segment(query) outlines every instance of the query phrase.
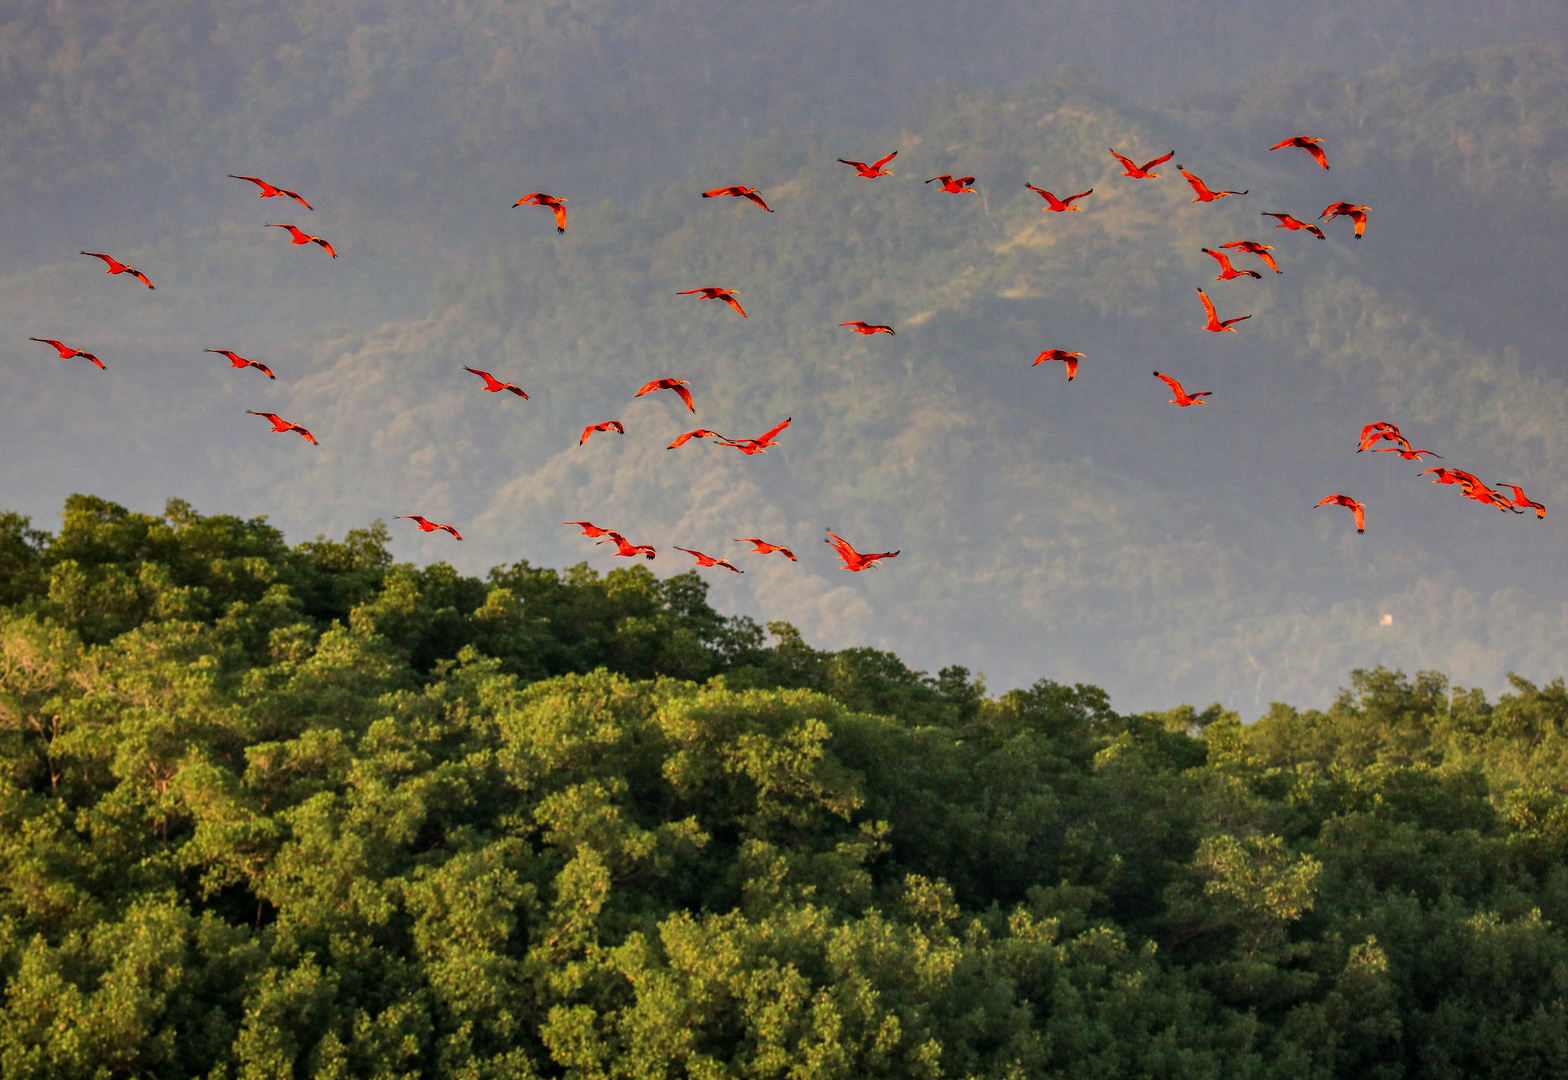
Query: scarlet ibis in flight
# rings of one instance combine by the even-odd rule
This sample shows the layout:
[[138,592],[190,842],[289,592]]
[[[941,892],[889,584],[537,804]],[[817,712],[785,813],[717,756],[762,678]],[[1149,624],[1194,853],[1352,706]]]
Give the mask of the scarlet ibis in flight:
[[1511,489],[1514,494],[1514,505],[1523,508],[1535,508],[1538,519],[1544,519],[1545,513],[1545,508],[1543,504],[1529,500],[1525,495],[1520,485],[1508,483],[1502,483],[1498,486]]
[[503,391],[508,391],[524,399],[530,397],[522,389],[513,384],[500,382],[489,372],[464,366],[464,370],[481,377],[485,382],[485,389],[492,393]]
[[1437,474],[1432,482],[1436,484],[1455,485],[1460,486],[1465,496],[1486,503],[1498,505],[1501,509],[1514,510],[1514,504],[1489,488],[1474,475],[1462,470],[1434,467],[1423,471],[1417,475]]
[[1258,255],[1275,273],[1282,273],[1274,259],[1268,252],[1272,250],[1272,246],[1249,240],[1240,240],[1221,244],[1221,248],[1229,248]]
[[733,185],[707,191],[701,194],[703,198],[711,198],[725,196],[744,198],[754,203],[769,212],[774,212],[763,200],[758,189],[749,188],[738,185]]
[[1270,147],[1270,151],[1288,147],[1296,147],[1308,151],[1321,167],[1325,170],[1329,169],[1325,154],[1322,148],[1316,145],[1324,141],[1320,138],[1301,136],[1296,136],[1282,141]]
[[514,207],[524,205],[538,205],[550,208],[554,214],[558,233],[565,233],[566,215],[565,204],[570,200],[563,198],[558,198],[542,192],[536,192],[525,196],[513,204]]
[[[1483,486],[1481,493],[1476,493],[1467,488],[1465,492],[1467,496],[1483,503],[1495,506],[1501,510],[1519,514],[1525,511],[1500,493]],[[1544,511],[1540,516],[1544,517]]]
[[685,388],[690,384],[685,379],[661,378],[647,383],[633,397],[637,397],[663,390],[672,390],[681,398],[691,412],[696,412],[690,392]]
[[1190,405],[1207,403],[1200,399],[1211,395],[1212,391],[1205,391],[1189,394],[1184,391],[1180,383],[1174,377],[1155,371],[1154,376],[1164,381],[1177,396],[1169,401],[1182,407],[1186,407]]
[[674,449],[680,447],[693,438],[701,439],[709,437],[714,437],[722,441],[727,441],[724,436],[714,431],[706,429],[696,429],[679,435],[666,449]]
[[1398,430],[1394,429],[1374,432],[1366,436],[1357,451],[1359,453],[1372,448],[1378,441],[1390,441],[1400,443],[1400,449],[1407,451],[1411,449],[1411,445],[1408,441]]
[[1379,422],[1364,428],[1358,446],[1358,454],[1370,448],[1379,441],[1396,441],[1408,449],[1410,445],[1397,426],[1388,422]]
[[692,555],[698,560],[691,565],[703,567],[712,567],[717,566],[726,568],[737,573],[745,573],[725,559],[707,555],[698,551],[675,546],[674,550],[679,550]]
[[856,551],[854,547],[828,529],[829,539],[823,541],[833,547],[843,561],[846,569],[855,572],[875,566],[878,560],[899,556],[899,551],[863,554]]
[[1423,471],[1417,475],[1438,474],[1431,483],[1438,484],[1480,485],[1480,481],[1474,475],[1461,470],[1438,467],[1434,467]]
[[245,180],[257,185],[261,189],[258,198],[267,198],[279,196],[289,197],[307,209],[313,210],[312,206],[296,192],[275,186],[257,177],[228,174],[230,178]]
[[1178,169],[1195,192],[1196,197],[1189,201],[1208,203],[1230,195],[1242,195],[1249,194],[1248,190],[1226,190],[1214,191],[1210,190],[1202,179],[1195,175],[1186,171],[1182,165],[1178,164]]
[[1238,270],[1234,269],[1227,254],[1222,252],[1206,248],[1199,249],[1214,258],[1220,266],[1221,274],[1213,280],[1230,280],[1234,278],[1246,276],[1256,279],[1262,277],[1258,272],[1250,270]]
[[1411,448],[1409,444],[1402,439],[1404,445],[1376,449],[1374,452],[1394,452],[1399,454],[1403,459],[1408,460],[1423,461],[1423,455],[1432,457],[1441,460],[1442,456],[1430,451]]
[[1424,471],[1420,474],[1437,473],[1432,483],[1460,486],[1464,496],[1482,503],[1495,506],[1502,511],[1517,513],[1523,512],[1507,499],[1491,489],[1472,474],[1461,470],[1435,467]]
[[463,538],[453,526],[430,521],[419,515],[399,515],[398,518],[414,521],[419,529],[424,532],[430,532],[438,530],[446,531],[460,542]]
[[1358,533],[1364,533],[1365,519],[1365,505],[1356,501],[1347,495],[1337,494],[1325,497],[1314,508],[1332,504],[1346,506],[1352,510]]
[[604,432],[612,429],[619,433],[624,435],[624,427],[620,421],[613,420],[586,426],[580,438],[580,446],[595,432]]
[[762,539],[753,537],[754,538],[736,538],[735,542],[750,543],[754,545],[752,550],[758,553],[765,554],[776,552],[783,554],[791,561],[798,561],[794,553],[788,548],[766,542]]
[[1035,192],[1043,198],[1047,205],[1041,209],[1055,212],[1076,211],[1082,212],[1082,207],[1071,205],[1072,203],[1093,193],[1093,188],[1088,190],[1060,199],[1050,192],[1027,183],[1026,188]]
[[[1438,484],[1458,485],[1466,497],[1488,505],[1492,505],[1503,511],[1518,513],[1524,512],[1521,507],[1533,504],[1516,504],[1488,487],[1472,474],[1461,470],[1436,467],[1422,471],[1421,475],[1437,473],[1432,482]],[[1537,513],[1544,517],[1544,509]]]
[[1517,507],[1514,503],[1469,474],[1463,474],[1467,479],[1462,478],[1458,481],[1465,497],[1498,508],[1501,512],[1522,513],[1522,509]]
[[1340,216],[1349,216],[1354,223],[1354,234],[1357,239],[1362,238],[1367,222],[1367,212],[1372,208],[1368,206],[1358,206],[1343,201],[1330,204],[1320,216],[1320,220],[1332,220]]
[[267,223],[263,227],[276,227],[286,229],[291,235],[291,244],[300,245],[315,243],[334,258],[338,257],[331,244],[317,236],[307,234],[292,224],[281,224]]
[[312,444],[319,445],[318,440],[305,428],[301,425],[284,420],[277,415],[269,412],[259,412],[251,410],[246,410],[248,414],[261,416],[272,423],[274,432],[286,432],[295,431]]
[[1399,434],[1399,428],[1391,422],[1379,421],[1364,426],[1359,437],[1358,453],[1368,448],[1377,439],[1368,439],[1373,432],[1392,432],[1394,436],[1404,441]]
[[56,340],[30,337],[30,340],[51,345],[57,350],[61,359],[69,359],[75,357],[85,358],[103,370],[107,370],[102,361],[93,354],[67,346]]
[[897,155],[897,150],[868,165],[865,163],[848,159],[837,159],[839,162],[850,165],[854,168],[859,176],[865,178],[874,178],[886,175],[894,175],[883,167]]
[[1123,175],[1136,179],[1147,178],[1159,178],[1160,174],[1148,171],[1170,159],[1174,156],[1174,150],[1140,166],[1112,149],[1108,150],[1123,166]]
[[640,554],[645,556],[649,560],[653,560],[656,555],[655,549],[649,545],[633,545],[621,534],[612,530],[606,530],[604,539],[599,543],[614,542],[617,547],[616,555],[624,557],[634,557]]
[[1198,291],[1207,315],[1206,329],[1215,332],[1229,331],[1234,332],[1233,324],[1251,317],[1251,314],[1229,319],[1222,322],[1218,319],[1214,305],[1200,287]]
[[591,537],[599,537],[604,535],[611,531],[596,526],[587,521],[571,521],[561,523],[567,525],[581,526],[580,535]]
[[715,299],[722,300],[743,317],[746,317],[746,313],[734,297],[737,290],[715,287],[702,287],[697,289],[681,291],[675,295],[699,295],[704,299]]
[[81,251],[80,254],[98,258],[106,263],[106,273],[113,275],[128,273],[139,280],[151,290],[155,288],[145,274],[128,265],[122,263],[107,254]]
[[948,193],[975,193],[973,188],[966,186],[974,183],[975,177],[971,176],[955,179],[946,173],[925,181],[926,184],[939,181],[943,184],[941,190]]
[[1291,231],[1304,230],[1309,232],[1321,239],[1327,239],[1317,226],[1299,221],[1288,213],[1270,212],[1264,212],[1259,216],[1269,216],[1277,219],[1276,227],[1283,228]]
[[878,333],[886,333],[893,336],[895,332],[890,326],[883,324],[870,324],[859,320],[837,324],[842,327],[849,327],[855,332],[865,335],[870,335]]
[[1043,352],[1034,360],[1031,366],[1035,366],[1048,361],[1059,361],[1064,362],[1069,382],[1074,379],[1079,363],[1079,359],[1086,355],[1076,351],[1070,352],[1060,349],[1051,349]]
[[229,359],[231,368],[239,368],[254,367],[271,379],[275,379],[274,373],[265,365],[259,362],[242,357],[229,350],[207,349],[203,351],[222,355]]
[[765,453],[767,447],[777,445],[773,437],[778,434],[793,421],[791,417],[787,419],[757,438],[749,439],[725,439],[719,445],[731,446],[739,449],[748,456],[758,453]]

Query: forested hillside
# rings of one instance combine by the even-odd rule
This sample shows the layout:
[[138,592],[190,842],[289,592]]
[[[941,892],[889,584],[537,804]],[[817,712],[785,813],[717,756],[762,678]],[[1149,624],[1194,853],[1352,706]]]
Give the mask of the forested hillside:
[[[370,509],[365,482],[476,526],[470,542],[491,562],[520,540],[548,561],[569,562],[583,549],[557,522],[587,516],[634,523],[648,540],[707,549],[758,530],[810,549],[827,526],[905,549],[900,564],[852,588],[824,570],[767,565],[718,587],[727,605],[786,619],[835,644],[909,642],[924,664],[953,658],[1015,686],[1045,667],[1058,679],[1104,681],[1147,702],[1164,693],[1211,697],[1260,712],[1271,698],[1315,694],[1358,663],[1445,664],[1466,680],[1501,685],[1508,667],[1540,674],[1568,666],[1556,520],[1496,522],[1442,497],[1410,465],[1354,451],[1354,435],[1369,421],[1394,418],[1447,462],[1499,472],[1561,503],[1568,391],[1551,364],[1503,345],[1544,293],[1489,283],[1498,300],[1485,319],[1410,302],[1441,265],[1453,232],[1484,234],[1494,222],[1466,210],[1466,183],[1485,188],[1497,174],[1431,179],[1436,125],[1403,134],[1391,123],[1343,137],[1333,190],[1381,188],[1367,240],[1321,242],[1259,226],[1259,210],[1309,205],[1321,181],[1262,151],[1241,155],[1230,133],[1127,112],[1093,94],[1058,84],[1026,94],[931,92],[916,127],[865,151],[902,146],[898,172],[920,179],[962,162],[983,179],[981,200],[939,200],[921,183],[849,185],[827,146],[756,145],[737,173],[765,187],[779,214],[708,205],[675,187],[630,212],[607,207],[576,219],[567,243],[539,233],[453,288],[432,314],[322,349],[325,364],[287,399],[296,414],[326,416],[348,437],[308,460],[273,452],[265,460],[286,472],[271,500]],[[1463,97],[1505,100],[1531,117],[1532,129],[1561,129],[1565,96],[1539,88],[1561,74],[1560,51],[1479,57]],[[748,433],[794,416],[784,443],[765,459],[666,445],[686,424],[657,400],[631,403],[629,388],[670,373],[693,380],[701,424]],[[1211,176],[1253,176],[1265,201],[1192,206],[1186,185],[1122,180],[1105,148],[1179,146]],[[1284,274],[1212,285],[1199,247],[1242,236],[1276,243]],[[535,398],[501,412],[450,376],[459,363],[507,357]],[[1373,530],[1353,544],[1310,506],[1332,489],[1374,497]],[[1151,368],[1182,373],[1217,393],[1211,408],[1177,412],[1149,387]],[[1228,312],[1254,314],[1237,335],[1205,334],[1192,286],[1208,284]],[[1046,215],[1025,181],[1096,191],[1083,215]],[[1089,355],[1073,384],[1028,361],[1044,347],[1078,348]],[[674,294],[702,283],[738,287],[750,318]],[[631,425],[624,441],[575,445],[581,425],[614,416]],[[1361,88],[1384,118],[1420,73]],[[835,326],[854,317],[893,324],[899,336],[865,341]],[[1397,187],[1364,161],[1419,160]],[[1398,196],[1430,182],[1443,188],[1407,211]],[[1554,153],[1525,141],[1512,154],[1529,165]],[[1564,203],[1545,179],[1531,190],[1544,206]]]
[[[0,24],[0,170],[13,190],[0,301],[8,379],[3,505],[43,518],[72,490],[145,506],[174,490],[209,511],[257,514],[305,536],[414,512],[458,523],[467,540],[456,548],[395,530],[390,541],[405,558],[450,558],[467,574],[524,557],[541,566],[607,558],[557,522],[601,518],[650,542],[714,550],[755,531],[815,554],[796,566],[765,564],[713,585],[720,608],[792,623],[825,648],[873,644],[929,669],[958,662],[1009,688],[1041,676],[1099,684],[1135,706],[1213,698],[1255,717],[1277,698],[1321,706],[1354,667],[1434,668],[1499,693],[1510,670],[1544,679],[1568,668],[1559,507],[1568,496],[1562,276],[1566,91],[1557,6],[1311,2],[1280,25],[1262,10],[1218,15],[1187,1],[1158,6],[916,3],[891,23],[838,0],[732,4],[694,19],[692,3],[222,3],[165,0],[140,5],[22,4]],[[1520,484],[1553,509],[1545,520],[1500,520],[1386,455],[1354,454],[1355,431],[1391,419],[1449,466]],[[634,387],[659,376],[691,379],[702,425],[743,435],[795,418],[778,448],[746,460],[699,443],[665,452],[681,423],[660,398],[631,401]],[[317,210],[289,210],[338,246],[339,260],[284,244],[275,207],[228,173],[261,173],[310,193]],[[1142,182],[1119,176],[1106,148],[1178,161],[1247,196],[1198,207],[1177,174]],[[1272,230],[1265,209],[1305,215],[1341,197],[1374,207],[1365,239]],[[1201,247],[1246,236],[1275,244],[1284,274],[1217,284]],[[827,526],[901,558],[876,574],[839,574],[820,543]],[[77,250],[116,250],[153,274],[155,293],[88,271]],[[1371,527],[1359,538],[1314,503],[1334,490],[1369,501]],[[1081,214],[1046,214],[1024,184],[1096,190]],[[696,198],[714,183],[760,184],[777,214]],[[77,340],[106,360],[107,372],[64,366],[28,336]],[[244,410],[274,410],[306,424],[321,447],[268,436]],[[1247,320],[1234,335],[1203,332],[1195,285]],[[1203,410],[1167,407],[1154,368],[1214,393]],[[497,370],[533,396],[504,404],[482,394],[463,365]],[[570,197],[569,232],[513,200],[536,188]],[[207,348],[237,349],[274,367],[276,383],[216,368]],[[1325,137],[1334,170],[1268,145],[1297,130]],[[739,289],[750,318],[674,293],[714,283]],[[896,150],[893,177],[863,182],[837,161]],[[1075,381],[1027,361],[1051,346],[1088,354]],[[949,170],[978,175],[977,196],[943,196],[920,181]],[[865,341],[837,327],[848,318],[891,323],[899,334]],[[629,434],[576,446],[582,426],[614,417]],[[1460,52],[1486,25],[1509,44]]]
[[1122,715],[1099,688],[1044,681],[994,697],[959,667],[924,676],[886,652],[814,650],[792,628],[721,616],[696,575],[501,565],[480,581],[445,566],[393,563],[381,525],[291,546],[265,520],[202,515],[176,499],[160,517],[77,495],[52,535],[11,514],[0,525],[0,1074],[42,1080],[112,1077],[771,1077],[1548,1078],[1568,1071],[1568,746],[1568,687],[1519,681],[1495,702],[1433,674],[1359,670],[1326,711],[1275,708],[1252,726],[1218,707]]

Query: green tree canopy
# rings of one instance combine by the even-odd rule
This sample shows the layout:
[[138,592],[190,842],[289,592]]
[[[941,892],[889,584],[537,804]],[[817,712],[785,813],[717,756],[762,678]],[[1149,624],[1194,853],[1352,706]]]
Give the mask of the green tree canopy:
[[56,536],[5,515],[6,604],[0,624],[0,1074],[17,1078],[276,1077],[1551,1077],[1568,1070],[1568,781],[1557,749],[1568,707],[1562,680],[1486,700],[1435,675],[1361,670],[1328,710],[1299,712],[1281,704],[1251,726],[1218,707],[1121,716],[1098,688],[1043,682],[993,697],[961,667],[928,676],[877,650],[816,651],[790,627],[719,616],[696,575],[498,567],[484,582],[436,565],[391,565],[380,525],[291,547],[265,521],[203,516],[174,500],[161,518],[74,496]]

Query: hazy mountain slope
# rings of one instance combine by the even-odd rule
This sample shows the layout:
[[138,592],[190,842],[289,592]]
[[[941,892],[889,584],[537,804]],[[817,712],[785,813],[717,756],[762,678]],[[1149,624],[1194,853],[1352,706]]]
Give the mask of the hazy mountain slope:
[[[1381,242],[1365,254],[1368,277],[1397,290],[1402,300],[1470,341],[1519,349],[1527,366],[1552,370],[1564,344],[1556,315],[1568,300],[1568,287],[1558,265],[1568,231],[1561,209],[1568,204],[1568,65],[1560,43],[1552,47],[1479,50],[1405,68],[1387,66],[1345,79],[1309,72],[1261,84],[1218,102],[1213,112],[1187,112],[1188,122],[1221,128],[1250,143],[1273,144],[1275,131],[1308,132],[1329,137],[1334,184],[1289,160],[1278,162],[1273,182],[1287,184],[1291,194],[1324,187],[1374,203]],[[1278,151],[1273,157],[1300,156],[1300,151]]]
[[[308,490],[335,508],[365,500],[367,476],[421,505],[475,522],[472,559],[495,561],[518,549],[550,562],[593,551],[554,523],[581,515],[625,526],[642,540],[712,549],[757,528],[810,551],[827,524],[872,547],[901,545],[906,553],[875,576],[834,573],[820,552],[803,566],[752,565],[752,577],[719,583],[721,601],[793,619],[823,642],[879,641],[924,661],[959,659],[1008,682],[1041,673],[1104,682],[1123,694],[1217,695],[1241,705],[1314,695],[1354,663],[1444,667],[1461,680],[1494,682],[1509,665],[1537,675],[1566,661],[1554,524],[1502,517],[1416,479],[1417,465],[1351,452],[1361,424],[1390,416],[1453,464],[1524,483],[1549,503],[1562,501],[1564,387],[1472,342],[1448,339],[1362,278],[1360,260],[1386,227],[1358,243],[1258,231],[1258,196],[1193,207],[1184,186],[1109,176],[1102,144],[1158,149],[1166,138],[1082,97],[1044,90],[1024,97],[970,96],[947,102],[902,145],[900,176],[874,185],[852,181],[822,152],[760,151],[740,172],[777,201],[777,216],[673,192],[631,214],[594,215],[563,243],[548,236],[495,264],[439,315],[377,335],[301,386],[294,408],[355,435],[313,461]],[[1286,275],[1215,284],[1199,245],[1245,235],[1276,241]],[[769,457],[751,459],[696,443],[670,453],[668,438],[697,423],[752,434],[791,413],[796,422]],[[537,396],[529,403],[482,400],[456,366],[477,357],[519,379]],[[692,379],[701,412],[689,419],[674,401],[627,400],[640,382],[668,373]],[[989,180],[986,198],[943,196],[914,181],[958,161]],[[1044,215],[1022,180],[1097,191],[1084,215]],[[1244,154],[1200,144],[1184,157],[1216,182],[1261,171]],[[1147,372],[1156,365],[1216,394],[1212,408],[1177,411]],[[1205,284],[1226,313],[1256,313],[1234,336],[1206,334],[1192,289]],[[1372,505],[1370,533],[1357,538],[1342,510],[1309,510],[1323,494],[1350,489]],[[740,288],[751,318],[673,292],[715,282]],[[1027,361],[1053,344],[1089,353],[1078,381]],[[863,341],[833,326],[848,317],[892,321],[900,336]],[[574,445],[583,423],[623,418],[629,434]]]
[[[1522,147],[1563,123],[1563,96],[1537,92],[1562,53],[1525,48],[1506,55],[1517,77],[1430,93],[1433,67],[1376,75],[1376,124],[1327,97],[1300,121],[1325,125],[1336,169],[1324,176],[1303,156],[1263,150],[1297,120],[1141,112],[1096,91],[926,92],[911,103],[908,127],[845,144],[803,138],[753,141],[742,159],[626,209],[573,192],[571,231],[558,239],[541,209],[468,206],[477,228],[506,231],[484,268],[456,277],[425,313],[402,315],[394,227],[367,203],[339,223],[367,222],[336,263],[258,228],[274,210],[232,198],[145,250],[172,270],[155,295],[68,264],[16,277],[3,302],[6,323],[46,337],[73,330],[113,364],[62,375],[41,345],[18,346],[8,453],[48,462],[13,479],[11,504],[57,505],[61,485],[148,506],[174,490],[208,511],[268,512],[294,534],[417,512],[466,524],[464,545],[398,536],[411,558],[458,557],[468,570],[520,557],[551,564],[607,556],[556,523],[585,515],[653,543],[723,550],[754,530],[797,547],[802,565],[755,559],[716,585],[718,606],[795,620],[817,643],[889,645],[922,666],[962,661],[1002,686],[1044,675],[1106,684],[1123,707],[1216,696],[1246,710],[1275,698],[1317,702],[1351,665],[1441,666],[1460,681],[1497,685],[1508,667],[1539,678],[1568,664],[1557,520],[1507,519],[1415,478],[1416,465],[1350,451],[1361,424],[1384,417],[1483,480],[1517,480],[1548,504],[1563,505],[1563,382],[1429,296],[1428,280],[1463,280],[1452,231],[1475,228],[1463,216],[1411,217],[1410,199],[1445,205],[1483,177],[1433,172],[1431,131]],[[1115,175],[1105,146],[1152,155],[1176,145],[1182,162],[1219,186],[1252,187],[1251,196],[1197,207],[1177,175],[1141,183]],[[1305,218],[1340,196],[1373,203],[1373,226],[1359,243],[1339,221],[1328,244],[1265,227],[1259,210],[1290,210]],[[1218,284],[1200,246],[1249,235],[1277,245],[1285,275]],[[670,437],[697,424],[755,435],[789,414],[796,419],[776,450],[753,459],[699,443],[666,452]],[[833,567],[819,541],[826,525],[868,548],[903,547],[882,571],[851,576]],[[284,373],[278,383],[218,368],[201,347],[250,348]],[[699,188],[735,179],[762,186],[778,212],[696,199]],[[663,374],[691,378],[700,413],[691,419],[667,393],[631,402],[636,385]],[[1157,367],[1215,394],[1211,406],[1177,411],[1148,371]],[[1045,215],[1025,180],[1058,191],[1096,187],[1083,215]],[[896,177],[866,183],[832,160],[897,148]],[[1254,313],[1234,336],[1204,333],[1193,286],[1208,288],[1224,315]],[[272,409],[308,423],[324,445],[269,434],[244,408]],[[485,396],[461,365],[493,368],[535,395],[529,402]],[[1334,490],[1369,502],[1369,533],[1356,537],[1343,510],[1309,507]],[[674,292],[702,284],[737,286],[751,318]],[[1090,354],[1076,382],[1029,359],[1056,344]],[[920,180],[953,169],[980,175],[981,196],[943,196]],[[853,317],[894,323],[899,336],[865,341],[834,326]],[[614,417],[629,431],[574,445],[583,424]],[[1524,299],[1519,318],[1540,341],[1562,341]],[[1546,183],[1527,190],[1532,205],[1560,208],[1563,195]]]
[[225,172],[271,172],[363,223],[412,211],[435,227],[420,239],[475,239],[472,210],[521,186],[569,187],[583,197],[635,193],[685,172],[691,161],[732,162],[738,145],[775,130],[850,133],[905,117],[909,94],[941,78],[971,85],[1011,85],[1075,63],[1133,102],[1166,104],[1204,88],[1266,85],[1282,69],[1309,63],[1346,72],[1450,49],[1563,36],[1560,5],[1550,0],[1506,0],[1480,11],[1457,0],[1320,0],[1216,9],[1200,0],[1161,3],[910,0],[896,10],[844,0],[742,0],[718,6],[683,0],[291,0],[238,4],[220,0],[146,0],[93,3],[17,0],[0,21],[0,176],[30,209],[12,217],[8,244],[45,256],[59,227],[140,216],[173,225],[224,196]]

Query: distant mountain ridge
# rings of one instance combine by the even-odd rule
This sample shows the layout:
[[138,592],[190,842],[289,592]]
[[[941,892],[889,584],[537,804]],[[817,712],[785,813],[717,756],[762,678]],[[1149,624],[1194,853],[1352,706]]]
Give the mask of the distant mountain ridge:
[[[780,214],[702,204],[678,188],[635,211],[579,218],[569,244],[544,236],[476,278],[446,311],[368,342],[303,389],[299,409],[318,410],[360,377],[403,384],[363,421],[372,455],[351,466],[322,463],[313,482],[324,501],[341,502],[424,414],[432,431],[486,432],[466,452],[434,437],[403,477],[482,525],[480,531],[559,562],[579,551],[552,521],[594,513],[637,524],[642,539],[699,546],[769,528],[809,551],[825,524],[907,552],[872,581],[839,581],[826,568],[759,568],[759,578],[715,586],[727,602],[796,621],[824,642],[914,646],[922,663],[955,660],[977,669],[1115,681],[1106,666],[1171,691],[1252,707],[1329,683],[1342,666],[1376,660],[1409,667],[1439,664],[1489,684],[1511,663],[1539,676],[1568,660],[1550,577],[1552,523],[1496,520],[1416,478],[1413,464],[1352,453],[1360,425],[1390,415],[1444,455],[1516,471],[1550,503],[1562,499],[1564,385],[1435,328],[1365,267],[1397,219],[1398,191],[1362,195],[1380,207],[1366,242],[1318,241],[1256,223],[1271,193],[1304,214],[1302,166],[1210,140],[1181,152],[1210,178],[1262,190],[1218,207],[1192,206],[1181,180],[1123,181],[1100,143],[1161,150],[1172,136],[1058,88],[1027,95],[956,95],[901,141],[900,178],[862,183],[814,152],[759,145],[738,172],[763,188]],[[684,417],[629,395],[642,380],[668,374],[692,379],[702,424],[758,431],[790,413],[797,421],[765,462],[696,444],[665,452]],[[443,375],[446,356],[501,354],[543,395],[502,415]],[[1286,273],[1261,282],[1215,283],[1198,246],[1244,236],[1274,242]],[[1371,495],[1372,543],[1307,512],[1322,494],[1349,488]],[[1157,364],[1219,391],[1208,413],[1176,414],[1146,372]],[[1044,214],[1022,179],[1096,188],[1083,216]],[[1257,313],[1234,338],[1203,334],[1193,285],[1204,284],[1230,313]],[[934,196],[916,180],[958,161],[981,177],[984,198]],[[751,319],[672,294],[701,283],[741,288]],[[579,449],[562,429],[615,415],[629,424],[626,439]],[[1077,380],[1027,365],[1038,349],[1060,345],[1089,353]],[[1319,182],[1336,194],[1357,177],[1356,142],[1333,144],[1341,175]],[[834,325],[850,317],[892,322],[899,337],[866,341]]]
[[[718,606],[793,621],[818,645],[891,647],[922,668],[962,662],[1001,688],[1042,676],[1104,685],[1128,708],[1181,696],[1261,712],[1274,697],[1310,704],[1353,666],[1434,667],[1496,689],[1509,669],[1536,680],[1568,669],[1556,507],[1565,505],[1565,385],[1536,357],[1507,350],[1567,344],[1524,281],[1562,227],[1553,135],[1568,122],[1557,46],[1498,49],[1354,78],[1301,74],[1283,90],[1178,113],[1156,113],[1066,80],[1017,92],[930,87],[911,105],[908,124],[850,147],[809,135],[753,138],[733,163],[692,165],[692,180],[630,205],[572,196],[567,236],[524,208],[462,206],[493,235],[484,268],[452,273],[436,297],[414,305],[396,265],[412,258],[394,194],[320,210],[311,227],[345,229],[342,266],[313,265],[252,235],[253,192],[234,192],[196,228],[153,249],[178,272],[154,308],[64,268],[29,271],[4,302],[8,325],[78,323],[109,340],[110,392],[69,384],[26,352],[10,446],[42,447],[70,416],[75,437],[48,466],[52,481],[135,501],[88,478],[138,462],[134,482],[190,497],[203,511],[267,509],[294,533],[419,512],[463,526],[465,569],[523,557],[545,565],[604,555],[555,523],[601,515],[639,541],[710,549],[756,533],[811,553],[800,566],[763,565],[714,584]],[[1554,509],[1545,524],[1500,516],[1416,478],[1413,464],[1352,452],[1360,425],[1384,417],[1486,481],[1518,480]],[[700,424],[747,435],[794,416],[779,448],[752,458],[700,443],[664,450],[689,418],[676,403],[630,398],[638,384],[665,375],[691,379]],[[280,380],[265,392],[194,366],[226,325],[262,341]],[[1135,155],[1178,148],[1178,160],[1219,186],[1251,187],[1250,196],[1198,207],[1173,169],[1157,182],[1120,178],[1106,146]],[[1329,243],[1269,228],[1263,209],[1306,216],[1345,196],[1375,207],[1365,241],[1333,227]],[[1246,236],[1274,244],[1285,274],[1219,284],[1201,247]],[[229,416],[275,406],[312,426],[321,450],[265,442]],[[867,549],[904,549],[896,563],[853,578],[834,568],[819,541],[828,526]],[[1523,251],[1524,278],[1502,277],[1479,314],[1442,292],[1511,251]],[[740,181],[762,188],[778,213],[696,199],[700,186]],[[1082,214],[1046,214],[1023,183],[1096,189]],[[1298,128],[1326,137],[1333,171],[1265,146]],[[1177,411],[1148,372],[1155,367],[1215,393],[1208,407]],[[1233,336],[1203,333],[1194,288],[1202,285],[1228,314],[1254,314]],[[1341,489],[1369,502],[1366,537],[1312,503]],[[865,182],[832,159],[897,150],[894,177]],[[499,402],[475,389],[465,363],[521,384],[532,400]],[[750,318],[675,292],[709,283],[738,288]],[[953,169],[978,175],[979,196],[941,196],[919,181]],[[1086,352],[1078,378],[1028,361],[1050,346]],[[865,340],[835,325],[854,317],[894,324],[898,337]],[[621,418],[628,434],[575,445],[583,423]],[[419,558],[456,557],[456,547],[421,540]],[[439,246],[439,228],[414,220],[412,235]],[[137,409],[174,428],[127,426]]]

